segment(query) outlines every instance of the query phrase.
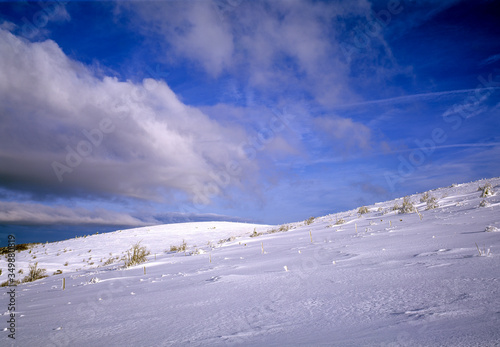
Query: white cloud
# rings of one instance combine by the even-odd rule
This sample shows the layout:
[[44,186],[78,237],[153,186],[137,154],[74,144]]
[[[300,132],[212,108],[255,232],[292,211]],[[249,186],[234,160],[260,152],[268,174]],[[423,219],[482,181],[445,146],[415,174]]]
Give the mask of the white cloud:
[[222,126],[196,108],[183,104],[165,83],[146,78],[142,84],[119,81],[115,78],[97,79],[89,68],[68,58],[53,40],[35,43],[25,41],[6,31],[0,29],[0,103],[1,107],[0,148],[0,180],[7,189],[28,190],[45,194],[63,194],[75,195],[114,194],[145,199],[157,199],[170,190],[180,191],[206,202],[209,194],[220,194],[225,185],[233,182],[214,184],[213,173],[224,171],[229,179],[245,179],[227,172],[227,165],[237,161],[243,169],[238,175],[252,174],[257,163],[241,160],[239,145],[245,138],[245,132],[236,126]]
[[3,21],[0,25],[0,29],[2,29],[8,31],[12,31],[16,29],[17,25],[11,22],[5,21]]
[[[142,2],[118,3],[119,8],[131,8],[135,18],[139,13],[148,25],[140,25],[141,30],[148,32],[160,32],[171,47],[167,49],[169,57],[163,57],[167,60],[172,59],[172,55],[177,57],[188,58],[201,65],[208,74],[215,77],[221,74],[231,63],[234,51],[232,34],[226,23],[222,21],[212,1],[170,1],[166,2]],[[118,16],[123,12],[117,11]]]
[[351,120],[353,119],[337,117],[319,117],[314,120],[316,127],[340,148],[336,148],[345,155],[345,151],[350,152],[354,150],[367,150],[371,149],[371,129],[361,123]]
[[233,51],[233,39],[231,34],[227,31],[223,22],[221,22],[212,9],[209,2],[199,2],[198,6],[188,6],[193,11],[188,11],[189,15],[189,28],[184,33],[177,35],[172,38],[172,43],[180,53],[199,61],[204,67],[208,71],[215,76],[219,75],[227,65],[231,63]]
[[[196,64],[209,75],[216,78],[229,73],[270,98],[293,99],[295,94],[312,96],[315,101],[326,107],[361,101],[358,90],[378,89],[397,75],[413,77],[414,72],[411,67],[400,66],[386,37],[398,37],[404,32],[454,5],[458,0],[438,1],[426,1],[424,5],[403,3],[392,5],[388,2],[374,4],[366,0],[326,2],[302,0],[290,1],[277,0],[273,1],[245,1],[237,2],[205,1],[131,2],[119,5],[121,9],[129,9],[119,13],[133,17],[134,28],[147,36],[159,37],[163,45],[164,61],[173,64],[187,58]],[[390,18],[381,17],[388,23],[383,25],[375,18],[374,11],[389,13]],[[357,45],[359,40],[368,41]],[[346,50],[353,51],[346,56]]]
[[218,77],[226,72],[248,81],[250,86],[262,90],[266,93],[281,93],[290,89],[305,90],[315,95],[318,101],[328,104],[354,97],[347,85],[349,67],[345,62],[337,41],[338,19],[343,16],[362,15],[369,13],[370,5],[365,1],[358,1],[355,5],[347,1],[335,4],[327,4],[320,2],[296,1],[242,2],[222,11],[213,1],[185,2],[166,2],[130,3],[119,5],[130,9],[130,13],[139,13],[142,20],[135,24],[139,30],[147,35],[152,33],[160,35],[164,41],[165,61],[171,62],[187,58],[196,63],[210,76]]

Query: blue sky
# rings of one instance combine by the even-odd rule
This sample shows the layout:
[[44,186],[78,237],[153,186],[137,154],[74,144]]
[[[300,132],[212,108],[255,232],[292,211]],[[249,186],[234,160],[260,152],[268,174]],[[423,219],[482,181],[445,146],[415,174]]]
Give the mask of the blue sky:
[[132,1],[0,2],[0,231],[3,241],[10,232],[18,234],[19,242],[55,240],[98,231],[182,221],[211,220],[249,221],[276,224],[297,221],[456,183],[500,175],[500,5],[494,1],[290,1],[202,0],[198,1]]

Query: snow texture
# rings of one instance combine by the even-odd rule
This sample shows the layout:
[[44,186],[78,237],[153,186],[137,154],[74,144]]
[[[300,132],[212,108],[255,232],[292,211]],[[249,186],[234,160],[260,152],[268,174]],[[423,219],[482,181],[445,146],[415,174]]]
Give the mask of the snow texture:
[[[395,203],[401,204],[402,198],[368,206],[369,213],[358,215],[357,209],[317,218],[309,225],[303,222],[291,223],[284,227],[223,222],[188,223],[139,228],[38,245],[31,249],[16,253],[16,270],[23,269],[25,277],[29,265],[38,262],[38,267],[46,269],[49,277],[16,286],[16,346],[296,346],[500,346],[500,214],[499,177],[430,191],[439,207],[426,211],[426,202],[420,202],[421,193],[409,197],[418,212],[403,214],[391,210]],[[124,269],[122,258],[130,247],[138,241],[151,252],[146,263]],[[481,193],[477,187],[491,182],[494,193],[487,197],[488,207],[480,207]],[[2,322],[7,327],[8,287],[3,287]],[[6,346],[13,343],[5,327],[0,344]],[[7,279],[6,259],[1,257],[2,282]],[[180,246],[185,240],[187,251],[171,252],[171,246]],[[62,269],[62,274],[52,275]]]

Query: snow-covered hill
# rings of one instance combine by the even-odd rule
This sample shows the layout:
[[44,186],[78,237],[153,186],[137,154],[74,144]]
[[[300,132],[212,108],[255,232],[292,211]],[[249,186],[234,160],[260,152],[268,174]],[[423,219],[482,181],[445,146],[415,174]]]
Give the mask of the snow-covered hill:
[[[393,209],[395,204],[402,205],[403,198],[368,206],[368,213],[358,214],[358,209],[281,226],[272,226],[222,222],[185,223],[133,229],[40,245],[16,254],[16,275],[19,280],[27,275],[29,265],[38,262],[38,268],[45,268],[49,277],[15,286],[15,341],[8,337],[10,287],[2,287],[2,318],[4,330],[0,345],[35,346],[270,346],[500,346],[500,192],[500,177],[430,191],[428,201],[421,202],[422,193],[409,197],[417,212],[403,213]],[[125,269],[122,258],[128,249],[138,241],[151,252],[146,263]],[[2,256],[0,282],[7,281],[7,258]],[[494,194],[483,197],[477,187],[490,183]],[[186,251],[172,252],[170,246],[180,246],[184,240],[187,246]]]

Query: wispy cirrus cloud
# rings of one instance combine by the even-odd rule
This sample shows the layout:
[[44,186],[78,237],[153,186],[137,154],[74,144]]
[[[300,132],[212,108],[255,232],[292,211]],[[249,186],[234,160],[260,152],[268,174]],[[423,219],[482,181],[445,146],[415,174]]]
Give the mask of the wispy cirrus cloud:
[[365,125],[348,118],[334,117],[317,117],[314,120],[317,131],[327,137],[334,145],[339,153],[345,154],[354,151],[365,151],[372,148],[371,130]]
[[488,87],[443,91],[438,92],[420,93],[416,94],[406,95],[383,99],[374,100],[370,100],[348,104],[339,105],[335,108],[339,109],[375,105],[389,106],[392,105],[409,103],[419,101],[436,101],[441,100],[444,98],[455,98],[458,96],[465,96],[470,93],[481,92],[485,90],[489,90],[493,89],[500,90],[500,87],[494,87],[488,86]]
[[50,36],[51,32],[49,28],[52,23],[62,23],[71,21],[71,17],[66,8],[67,2],[51,1],[49,2],[34,2],[30,4],[15,2],[12,4],[15,9],[21,13],[26,9],[26,15],[22,17],[22,22],[18,24],[13,23],[8,21],[4,21],[0,24],[0,28],[14,32],[18,35],[26,39],[33,40],[43,40]]
[[337,4],[313,3],[306,1],[239,2],[229,11],[221,11],[214,1],[194,2],[157,2],[120,4],[121,14],[131,11],[141,14],[134,21],[137,30],[146,34],[155,33],[163,44],[164,61],[174,64],[183,59],[191,60],[210,76],[215,78],[227,73],[237,76],[254,88],[271,95],[306,92],[315,96],[316,100],[330,104],[341,99],[349,99],[353,97],[347,83],[349,68],[343,58],[339,43],[336,38],[342,29],[337,20],[343,16],[356,16],[368,14],[370,10],[370,4],[365,1],[350,2],[344,1]]
[[482,61],[481,63],[480,61],[480,65],[488,65],[493,64],[500,60],[500,54],[497,54],[490,56]]

